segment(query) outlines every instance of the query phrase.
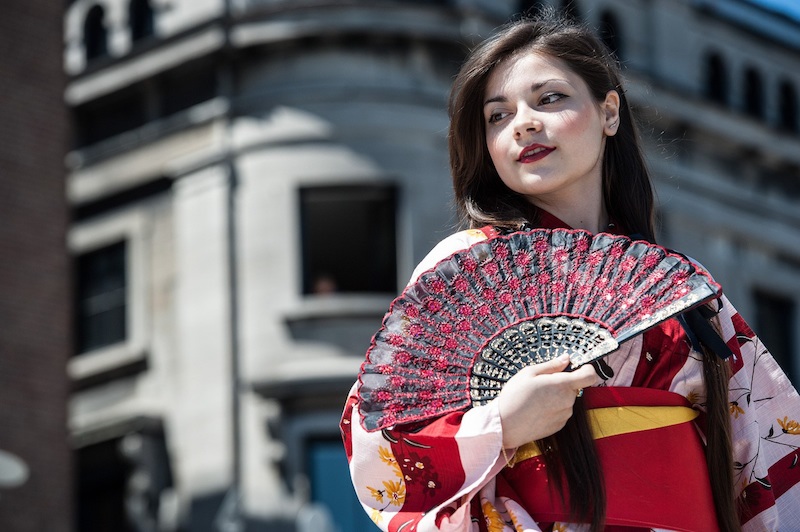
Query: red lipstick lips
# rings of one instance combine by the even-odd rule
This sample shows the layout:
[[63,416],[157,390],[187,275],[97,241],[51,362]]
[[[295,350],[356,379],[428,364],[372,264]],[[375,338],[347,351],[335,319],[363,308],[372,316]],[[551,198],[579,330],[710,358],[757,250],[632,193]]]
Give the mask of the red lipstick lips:
[[545,157],[550,153],[556,149],[554,148],[538,144],[534,144],[526,147],[521,151],[517,161],[524,163],[528,163],[537,161]]

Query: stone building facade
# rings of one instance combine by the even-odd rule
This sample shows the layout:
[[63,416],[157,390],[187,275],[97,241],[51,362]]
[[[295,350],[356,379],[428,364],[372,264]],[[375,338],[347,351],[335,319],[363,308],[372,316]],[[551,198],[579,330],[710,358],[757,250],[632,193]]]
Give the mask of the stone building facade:
[[[426,251],[455,227],[447,169],[445,105],[449,84],[469,45],[534,2],[475,0],[325,2],[316,0],[72,0],[64,12],[64,67],[69,78],[64,96],[73,116],[74,142],[68,157],[67,197],[74,215],[67,239],[75,264],[75,351],[67,367],[73,389],[68,416],[77,468],[78,530],[182,530],[359,531],[370,526],[352,495],[337,428],[343,400],[386,309]],[[800,286],[800,150],[797,92],[800,82],[800,23],[737,0],[570,1],[574,14],[599,29],[627,67],[630,97],[640,111],[659,193],[662,241],[697,258],[715,273],[737,305],[754,323],[779,324],[771,333],[789,372],[795,372]]]

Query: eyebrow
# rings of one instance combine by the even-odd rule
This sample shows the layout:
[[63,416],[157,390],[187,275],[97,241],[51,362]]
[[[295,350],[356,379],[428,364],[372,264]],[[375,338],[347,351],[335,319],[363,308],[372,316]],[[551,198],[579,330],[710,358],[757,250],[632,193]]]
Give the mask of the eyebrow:
[[[569,84],[567,80],[559,78],[551,78],[543,81],[532,84],[530,88],[530,92],[534,92],[540,89],[544,86],[551,82],[563,82]],[[496,102],[507,102],[508,100],[505,96],[500,95],[494,96],[486,100],[483,105],[485,106],[491,103]]]

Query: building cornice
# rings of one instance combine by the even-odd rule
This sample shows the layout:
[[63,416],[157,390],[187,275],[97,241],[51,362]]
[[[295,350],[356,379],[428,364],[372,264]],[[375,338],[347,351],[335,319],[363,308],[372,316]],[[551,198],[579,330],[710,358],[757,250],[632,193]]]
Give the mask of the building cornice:
[[691,0],[691,5],[699,11],[723,20],[762,38],[791,48],[800,52],[800,22],[788,17],[742,0]]

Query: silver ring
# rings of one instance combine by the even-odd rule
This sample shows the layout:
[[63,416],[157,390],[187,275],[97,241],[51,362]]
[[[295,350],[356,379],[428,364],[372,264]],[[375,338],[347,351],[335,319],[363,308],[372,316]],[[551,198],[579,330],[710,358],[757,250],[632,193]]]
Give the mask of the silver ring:
[[585,389],[581,388],[577,390],[576,397],[580,397],[579,398],[583,396],[584,390]]

